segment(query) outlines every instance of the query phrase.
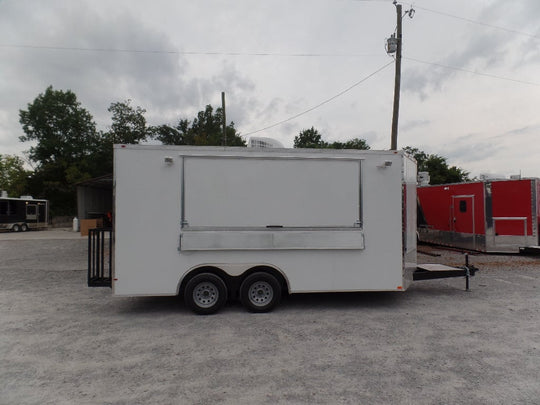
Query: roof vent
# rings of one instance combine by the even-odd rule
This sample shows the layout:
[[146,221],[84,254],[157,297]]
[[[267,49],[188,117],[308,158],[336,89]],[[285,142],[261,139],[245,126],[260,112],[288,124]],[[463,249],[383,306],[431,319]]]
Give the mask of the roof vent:
[[260,137],[251,137],[248,143],[248,147],[255,148],[284,148],[283,144],[277,140],[272,138]]
[[418,173],[417,178],[417,182],[419,186],[422,186],[429,185],[430,181],[430,177],[429,172],[423,171],[419,172]]

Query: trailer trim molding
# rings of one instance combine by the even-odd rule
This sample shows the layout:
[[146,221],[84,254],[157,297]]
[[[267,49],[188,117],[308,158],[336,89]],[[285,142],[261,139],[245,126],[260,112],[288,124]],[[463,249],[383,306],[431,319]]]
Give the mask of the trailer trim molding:
[[299,250],[306,249],[339,250],[364,249],[364,233],[356,227],[351,230],[326,230],[326,229],[303,231],[285,229],[278,231],[263,230],[259,231],[236,231],[232,230],[214,231],[202,231],[184,230],[180,239],[180,251],[228,250]]

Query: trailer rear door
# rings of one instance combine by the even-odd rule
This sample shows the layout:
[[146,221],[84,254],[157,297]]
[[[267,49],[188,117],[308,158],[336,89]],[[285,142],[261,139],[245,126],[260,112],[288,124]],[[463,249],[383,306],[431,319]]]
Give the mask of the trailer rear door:
[[533,204],[534,188],[534,183],[527,179],[522,180],[494,181],[491,183],[492,195],[492,207],[494,236],[493,241],[494,249],[502,250],[513,247],[515,252],[519,247],[529,246],[535,244],[537,239],[534,235],[535,226],[534,221],[534,208]]

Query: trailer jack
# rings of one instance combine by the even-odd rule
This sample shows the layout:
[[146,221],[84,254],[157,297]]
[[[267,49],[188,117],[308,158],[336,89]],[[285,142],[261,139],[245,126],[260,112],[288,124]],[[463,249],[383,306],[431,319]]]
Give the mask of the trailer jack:
[[470,277],[475,275],[475,274],[479,269],[474,266],[469,264],[469,259],[468,254],[465,254],[465,265],[460,267],[453,267],[440,264],[426,264],[418,265],[413,274],[413,281],[460,277],[465,277],[466,281],[466,290],[469,291],[470,287]]

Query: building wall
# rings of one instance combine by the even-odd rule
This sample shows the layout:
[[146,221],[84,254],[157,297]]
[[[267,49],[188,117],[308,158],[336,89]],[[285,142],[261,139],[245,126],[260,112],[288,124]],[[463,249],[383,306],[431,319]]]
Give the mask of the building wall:
[[78,219],[89,219],[100,218],[106,216],[108,212],[112,212],[113,202],[112,189],[99,188],[84,186],[78,186],[77,189]]

